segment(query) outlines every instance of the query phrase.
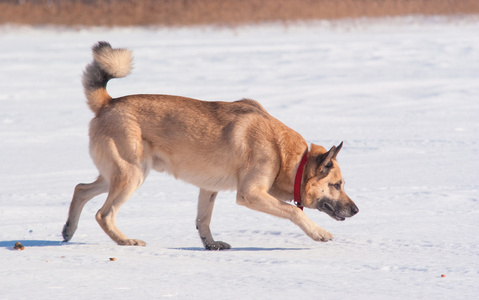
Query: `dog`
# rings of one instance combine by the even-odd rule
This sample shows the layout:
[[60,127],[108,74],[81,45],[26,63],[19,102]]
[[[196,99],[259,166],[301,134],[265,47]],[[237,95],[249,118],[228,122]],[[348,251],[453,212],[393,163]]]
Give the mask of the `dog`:
[[[106,201],[96,215],[96,220],[108,236],[119,245],[146,246],[144,241],[127,238],[115,225],[115,219],[119,209],[141,185],[151,169],[161,172],[165,172],[200,188],[196,226],[205,249],[210,250],[230,249],[230,244],[214,240],[209,226],[217,192],[224,190],[237,190],[236,203],[248,208],[291,220],[315,241],[328,241],[332,239],[332,235],[314,223],[303,213],[302,206],[324,212],[333,218],[341,221],[358,213],[358,208],[345,192],[343,179],[336,157],[344,143],[327,151],[322,146],[311,144],[310,149],[302,136],[269,114],[258,102],[248,99],[231,102],[209,102],[179,96],[142,94],[113,98],[107,93],[106,86],[109,79],[125,77],[132,71],[132,55],[129,49],[113,49],[108,42],[99,42],[92,47],[93,59],[84,72],[82,81],[88,105],[95,115],[90,124],[89,132],[91,157],[99,172],[98,178],[92,183],[76,185],[62,234],[65,242],[69,241],[76,231],[82,209],[88,201],[99,194],[109,192]],[[287,203],[294,199],[297,206]]]

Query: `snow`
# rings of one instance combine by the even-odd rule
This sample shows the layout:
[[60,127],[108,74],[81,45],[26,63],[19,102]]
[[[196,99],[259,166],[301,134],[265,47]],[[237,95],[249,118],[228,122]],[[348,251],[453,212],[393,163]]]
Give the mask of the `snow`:
[[[463,19],[404,18],[374,21],[282,25],[272,24],[230,29],[209,27],[166,29],[157,28],[73,29],[2,26],[0,32],[0,294],[2,299],[30,298],[35,299],[117,299],[140,297],[186,299],[335,299],[473,299],[479,297],[479,118],[479,22]],[[98,40],[107,40],[115,47],[132,48],[136,66],[129,77],[111,81],[107,88],[113,96],[137,93],[174,94],[209,100],[235,100],[246,97],[260,101],[270,113],[311,141],[327,148],[344,140],[344,147],[338,157],[349,195],[361,209],[357,216],[340,223],[317,211],[306,210],[307,216],[334,235],[333,242],[315,243],[291,222],[236,206],[234,192],[219,193],[211,227],[215,238],[232,244],[232,250],[217,252],[204,251],[195,226],[197,188],[163,174],[152,173],[137,193],[122,207],[116,224],[127,236],[147,241],[147,247],[121,247],[113,243],[93,218],[106,196],[99,196],[87,204],[72,242],[62,243],[61,233],[75,184],[94,181],[97,173],[88,155],[87,127],[92,114],[85,104],[80,78],[84,67],[91,59],[90,47]],[[26,250],[12,250],[18,240]]]

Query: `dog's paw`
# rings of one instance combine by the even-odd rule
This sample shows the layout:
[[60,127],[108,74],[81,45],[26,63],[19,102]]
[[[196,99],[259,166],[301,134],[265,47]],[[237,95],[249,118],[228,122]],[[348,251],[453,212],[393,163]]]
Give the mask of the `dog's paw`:
[[228,244],[224,242],[220,241],[216,241],[212,242],[204,243],[205,249],[208,250],[222,250],[231,249],[231,246]]
[[63,241],[63,242],[67,242],[70,241],[73,236],[74,232],[75,234],[75,229],[74,229],[70,227],[68,221],[64,226],[62,231]]
[[333,235],[327,231],[323,229],[318,227],[316,231],[311,236],[312,239],[316,241],[326,242],[331,240],[333,239]]
[[136,239],[125,239],[127,240],[122,240],[118,242],[118,245],[125,246],[146,246],[146,243],[144,241]]

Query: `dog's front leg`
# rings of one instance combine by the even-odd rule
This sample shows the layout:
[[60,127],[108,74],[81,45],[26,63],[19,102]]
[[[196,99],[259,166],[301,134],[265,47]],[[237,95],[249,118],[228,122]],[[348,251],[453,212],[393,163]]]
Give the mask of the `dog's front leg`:
[[246,191],[242,192],[238,191],[237,196],[237,203],[245,206],[251,209],[259,211],[290,220],[297,225],[309,236],[314,240],[326,242],[327,241],[332,240],[333,236],[327,231],[317,225],[308,218],[303,211],[294,206],[279,200],[275,198],[265,191],[254,191],[256,192]]
[[220,241],[214,241],[209,227],[211,220],[214,203],[218,192],[213,192],[202,189],[201,188],[198,200],[198,211],[196,221],[196,228],[198,229],[200,237],[206,250],[220,250],[229,249],[232,247],[228,244]]

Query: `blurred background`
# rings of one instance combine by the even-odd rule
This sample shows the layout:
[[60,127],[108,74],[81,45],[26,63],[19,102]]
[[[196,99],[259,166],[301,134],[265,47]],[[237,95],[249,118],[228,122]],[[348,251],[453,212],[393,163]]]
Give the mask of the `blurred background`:
[[358,18],[367,17],[388,17],[410,15],[466,15],[479,13],[479,0],[473,0],[241,0],[101,0],[0,0],[0,24],[60,25],[69,26],[174,26],[210,25],[231,26],[269,22],[293,22],[326,19]]

